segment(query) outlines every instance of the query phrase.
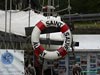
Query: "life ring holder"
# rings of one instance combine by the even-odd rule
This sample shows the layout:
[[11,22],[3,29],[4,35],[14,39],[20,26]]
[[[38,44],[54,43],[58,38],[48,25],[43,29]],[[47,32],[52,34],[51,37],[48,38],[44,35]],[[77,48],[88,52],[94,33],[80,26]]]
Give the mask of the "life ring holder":
[[[42,20],[36,24],[32,32],[31,39],[32,44],[34,51],[35,55],[38,56],[42,57],[42,58],[54,60],[54,59],[58,59],[64,57],[68,52],[66,51],[70,48],[72,40],[71,32],[67,24],[61,21],[59,21],[55,19],[49,19],[45,20]],[[49,51],[44,49],[40,43],[39,40],[40,35],[41,31],[48,27],[50,27],[51,26],[60,27],[60,33],[61,31],[64,37],[64,41],[62,46],[55,51]]]

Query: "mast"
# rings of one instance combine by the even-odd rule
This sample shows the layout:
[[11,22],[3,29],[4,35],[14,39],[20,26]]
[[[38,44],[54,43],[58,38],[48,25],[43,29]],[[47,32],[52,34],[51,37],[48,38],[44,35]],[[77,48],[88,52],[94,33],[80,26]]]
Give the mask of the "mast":
[[69,25],[71,22],[71,9],[70,0],[68,0],[68,8],[69,20]]

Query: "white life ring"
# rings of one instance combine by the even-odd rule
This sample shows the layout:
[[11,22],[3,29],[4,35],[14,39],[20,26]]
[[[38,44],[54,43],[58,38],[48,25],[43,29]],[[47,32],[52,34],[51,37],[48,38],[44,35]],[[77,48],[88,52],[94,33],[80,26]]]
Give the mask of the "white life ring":
[[[43,20],[37,23],[32,32],[31,39],[32,45],[34,49],[34,52],[36,56],[41,56],[42,58],[49,59],[53,60],[56,59],[63,57],[69,52],[66,51],[70,48],[72,40],[71,33],[69,27],[68,28],[67,24],[64,23],[64,22],[56,20],[57,19],[46,19],[48,20]],[[55,51],[49,51],[44,49],[40,43],[39,40],[40,35],[41,31],[48,27],[50,27],[51,26],[60,27],[60,31],[61,31],[64,37],[64,41],[62,46],[60,48]]]

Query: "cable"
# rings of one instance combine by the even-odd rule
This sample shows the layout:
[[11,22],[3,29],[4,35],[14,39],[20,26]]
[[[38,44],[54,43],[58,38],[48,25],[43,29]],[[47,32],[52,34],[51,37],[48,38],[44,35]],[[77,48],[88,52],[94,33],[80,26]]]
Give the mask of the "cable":
[[14,45],[12,39],[12,35],[11,31],[12,23],[11,24],[12,18],[12,11],[11,13],[12,7],[12,0],[10,0],[10,11],[9,15],[10,13],[9,22],[9,36],[11,44],[12,47],[10,48],[14,49]]
[[[30,15],[31,13],[29,9],[29,15],[28,19],[29,17],[28,22],[28,27],[30,27]],[[31,0],[29,0],[29,8],[31,8]]]
[[55,12],[58,12],[56,13],[62,12],[66,10],[68,10],[68,8],[63,9]]
[[27,10],[30,10],[30,7],[27,7],[21,10],[15,11],[11,11],[12,13],[16,13]]
[[7,51],[6,44],[6,40],[7,28],[7,0],[5,0],[5,38],[4,36],[5,40],[5,48]]
[[37,10],[33,10],[35,11],[45,13],[57,13],[62,12],[66,10],[68,10],[68,8],[63,9],[58,11],[52,12],[44,12]]

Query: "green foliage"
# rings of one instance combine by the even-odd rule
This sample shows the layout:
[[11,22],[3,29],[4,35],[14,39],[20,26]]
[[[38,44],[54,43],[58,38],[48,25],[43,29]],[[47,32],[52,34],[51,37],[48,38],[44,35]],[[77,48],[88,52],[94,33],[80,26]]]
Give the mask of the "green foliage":
[[100,11],[99,7],[100,9],[100,0],[76,0],[78,1],[74,0],[71,0],[72,10],[73,13],[77,13],[75,12],[80,13],[99,13]]
[[100,29],[100,22],[94,22],[90,21],[92,22],[80,22],[74,23],[75,29]]
[[74,34],[100,34],[100,22],[94,22],[90,21],[92,22],[80,22],[74,23],[74,30],[71,32]]

